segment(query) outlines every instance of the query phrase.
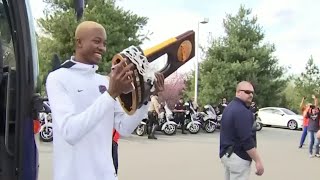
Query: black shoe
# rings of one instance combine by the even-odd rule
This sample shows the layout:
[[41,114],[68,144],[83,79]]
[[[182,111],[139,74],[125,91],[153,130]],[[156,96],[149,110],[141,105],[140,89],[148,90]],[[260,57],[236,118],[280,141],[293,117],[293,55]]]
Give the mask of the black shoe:
[[150,135],[149,137],[148,135],[148,139],[158,139],[154,136]]
[[302,148],[302,145],[299,145],[299,149]]
[[187,134],[187,133],[183,131],[182,134]]

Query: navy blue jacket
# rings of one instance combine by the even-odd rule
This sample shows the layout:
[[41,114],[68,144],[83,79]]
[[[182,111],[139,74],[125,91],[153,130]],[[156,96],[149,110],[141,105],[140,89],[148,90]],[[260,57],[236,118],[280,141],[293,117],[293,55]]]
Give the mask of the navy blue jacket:
[[254,143],[252,131],[254,120],[253,114],[250,110],[240,98],[234,98],[228,105],[224,110],[221,121],[220,136],[220,154],[219,152],[220,159],[225,154],[228,147],[232,145],[235,145],[234,153],[238,155],[241,158],[245,160],[252,161],[252,160],[246,151],[251,149],[255,147],[255,143]]

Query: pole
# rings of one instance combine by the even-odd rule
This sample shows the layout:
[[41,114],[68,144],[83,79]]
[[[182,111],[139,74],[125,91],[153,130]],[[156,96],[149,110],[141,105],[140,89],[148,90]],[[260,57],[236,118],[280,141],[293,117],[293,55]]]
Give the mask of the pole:
[[197,103],[198,97],[198,69],[199,69],[198,67],[199,63],[198,65],[199,61],[199,45],[200,41],[199,40],[200,36],[199,34],[200,24],[198,21],[197,38],[197,47],[196,45],[197,49],[196,47],[197,52],[197,56],[195,66],[195,95],[194,99],[195,103]]

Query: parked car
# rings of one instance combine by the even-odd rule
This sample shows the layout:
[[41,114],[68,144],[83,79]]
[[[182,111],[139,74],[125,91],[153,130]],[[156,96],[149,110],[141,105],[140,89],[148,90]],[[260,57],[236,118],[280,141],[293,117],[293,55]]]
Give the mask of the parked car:
[[262,124],[265,125],[281,127],[286,127],[292,130],[298,129],[302,129],[303,125],[303,116],[299,115],[288,109],[279,107],[267,107],[259,109],[258,113],[258,117],[260,118]]

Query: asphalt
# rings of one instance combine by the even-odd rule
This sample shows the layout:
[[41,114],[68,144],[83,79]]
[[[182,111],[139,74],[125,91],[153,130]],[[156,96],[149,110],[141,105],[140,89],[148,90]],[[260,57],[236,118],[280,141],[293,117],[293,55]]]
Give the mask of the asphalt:
[[[192,180],[199,179],[203,180],[224,179],[224,170],[218,157],[219,145],[219,129],[215,133],[209,134],[202,132],[195,135],[190,134],[184,135],[179,132],[173,136],[165,136],[161,132],[157,133],[158,140],[149,140],[146,136],[142,137],[134,135],[128,138],[121,139],[119,145],[119,180]],[[252,165],[251,180],[320,180],[320,158],[309,158],[308,151],[308,138],[305,145],[302,149],[298,149],[298,143],[302,132],[285,129],[264,127],[258,134],[258,150],[262,158],[265,168],[265,173],[261,176],[256,176],[254,162]],[[48,143],[38,142],[40,151],[40,169],[39,180],[52,180],[52,144]]]

